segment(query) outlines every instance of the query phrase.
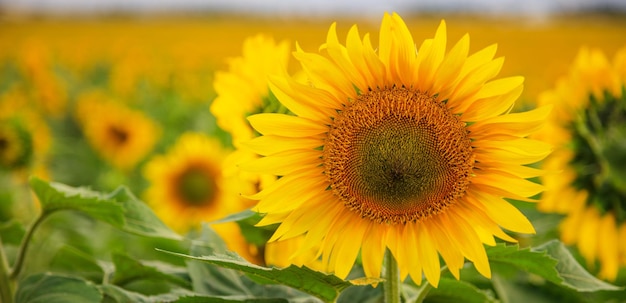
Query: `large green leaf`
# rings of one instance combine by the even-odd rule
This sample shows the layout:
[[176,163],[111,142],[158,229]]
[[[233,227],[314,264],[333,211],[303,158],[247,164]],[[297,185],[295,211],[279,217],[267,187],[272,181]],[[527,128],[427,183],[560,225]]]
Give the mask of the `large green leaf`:
[[172,292],[164,294],[149,296],[139,293],[127,290],[115,285],[109,284],[101,285],[100,284],[99,288],[104,294],[107,300],[104,302],[129,303],[127,302],[138,303],[152,303],[175,302],[180,296],[187,295],[192,295],[189,293],[178,293]]
[[466,282],[448,278],[441,278],[437,288],[431,288],[428,293],[426,302],[442,302],[440,303],[449,302],[480,303],[497,302],[492,293],[482,290],[471,284]]
[[559,261],[555,268],[563,280],[561,284],[581,292],[591,292],[603,290],[619,290],[623,288],[607,283],[593,276],[580,265],[563,243],[557,240],[553,240],[535,248],[536,251],[544,251],[550,256]]
[[94,284],[88,281],[79,278],[56,275],[48,273],[43,273],[30,276],[20,282],[15,297],[15,303],[100,303],[103,297],[102,294]]
[[[328,302],[334,301],[342,290],[353,284],[334,276],[315,271],[305,267],[291,266],[283,269],[262,267],[251,263],[232,252],[224,250],[223,246],[218,245],[216,249],[209,247],[207,249],[198,251],[202,246],[195,247],[195,254],[204,253],[202,256],[197,256],[165,251],[164,252],[179,256],[187,259],[218,266],[225,269],[230,269],[245,273],[249,277],[258,283],[282,284],[312,295]],[[234,275],[226,270],[225,274],[232,280],[226,289],[237,289],[245,286],[245,281],[238,281]],[[215,272],[208,268],[204,274],[211,275],[215,275]],[[208,244],[217,240],[206,239]],[[203,273],[197,273],[196,279]],[[254,293],[255,296],[262,297],[255,293]]]
[[50,269],[56,272],[64,273],[82,277],[96,283],[100,283],[103,279],[105,272],[102,266],[91,256],[74,247],[68,246],[63,246],[55,254],[50,263]]
[[30,181],[31,186],[41,203],[44,214],[48,214],[58,210],[73,210],[85,213],[96,219],[106,222],[117,228],[130,233],[145,236],[180,240],[182,237],[174,232],[161,221],[156,216],[149,207],[139,200],[125,187],[120,187],[109,194],[105,194],[81,187],[77,188],[54,182],[49,183],[40,179],[33,177]]
[[556,269],[556,267],[558,260],[551,257],[544,251],[534,251],[529,248],[520,249],[518,245],[506,245],[502,243],[492,247],[486,247],[487,254],[492,267],[497,270],[499,264],[504,264],[512,266],[522,271],[538,275],[547,280],[556,284],[560,284],[563,281]]
[[509,245],[499,244],[493,247],[487,247],[487,252],[490,262],[496,271],[499,264],[505,264],[516,268],[525,272],[537,275],[555,284],[571,288],[577,291],[585,292],[603,290],[618,290],[619,288],[596,278],[586,271],[575,259],[563,244],[557,240],[553,240],[531,250],[530,248],[519,249],[518,245]]
[[138,281],[143,280],[166,282],[186,288],[191,288],[190,282],[179,275],[177,273],[172,267],[164,264],[153,264],[151,265],[145,264],[124,254],[117,253],[113,255],[113,261],[116,270],[110,282],[115,285],[122,286]]

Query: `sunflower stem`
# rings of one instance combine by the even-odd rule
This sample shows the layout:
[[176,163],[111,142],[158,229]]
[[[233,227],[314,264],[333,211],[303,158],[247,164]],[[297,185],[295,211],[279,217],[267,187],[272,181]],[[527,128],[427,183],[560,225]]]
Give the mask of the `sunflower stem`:
[[38,226],[42,223],[49,213],[44,212],[37,217],[37,218],[27,231],[26,234],[22,240],[16,260],[14,266],[10,275],[10,279],[15,280],[19,275],[22,269],[28,248],[35,230],[36,230]]
[[7,260],[2,242],[0,238],[0,302],[4,302],[8,303],[13,302],[13,294],[15,285],[13,280],[9,279],[10,271],[9,265]]
[[388,249],[385,254],[385,259],[384,261],[385,265],[383,275],[384,280],[385,278],[383,293],[384,291],[384,303],[400,303],[401,285],[400,276],[397,262],[391,252]]

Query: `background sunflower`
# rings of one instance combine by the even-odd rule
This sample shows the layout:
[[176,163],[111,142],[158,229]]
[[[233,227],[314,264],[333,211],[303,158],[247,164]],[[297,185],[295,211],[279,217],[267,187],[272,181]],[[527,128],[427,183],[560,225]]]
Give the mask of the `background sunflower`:
[[626,264],[626,211],[626,177],[624,168],[626,164],[626,105],[626,47],[619,50],[611,63],[600,49],[582,48],[573,62],[569,73],[558,81],[554,89],[544,92],[539,98],[539,104],[553,104],[555,109],[545,130],[540,133],[541,138],[548,140],[556,147],[553,155],[547,159],[543,165],[548,172],[542,179],[547,189],[539,206],[542,211],[564,213],[565,217],[561,226],[561,237],[565,243],[576,245],[586,260],[589,267],[593,268],[597,259],[600,264],[599,277],[615,281],[620,267]]

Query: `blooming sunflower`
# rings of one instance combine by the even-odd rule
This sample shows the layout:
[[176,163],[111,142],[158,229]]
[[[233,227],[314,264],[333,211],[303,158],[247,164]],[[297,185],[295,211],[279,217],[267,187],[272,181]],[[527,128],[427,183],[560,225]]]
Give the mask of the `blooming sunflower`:
[[151,151],[157,139],[160,132],[158,125],[141,111],[131,109],[122,104],[111,101],[98,92],[90,92],[80,97],[77,106],[77,115],[87,139],[97,152],[107,161],[117,168],[123,170],[130,170]]
[[[222,162],[227,154],[218,141],[197,133],[184,133],[166,155],[156,156],[147,162],[144,168],[144,175],[151,185],[145,192],[145,199],[155,212],[167,225],[180,232],[187,232],[198,227],[201,222],[220,219],[230,214],[244,210],[248,207],[240,196],[236,194],[237,190],[246,190],[248,184],[237,179],[224,176]],[[254,261],[250,248],[239,230],[237,223],[231,222],[212,226],[226,242],[229,248],[237,252],[248,260]]]
[[388,249],[396,259],[403,279],[409,275],[419,284],[423,274],[432,285],[437,286],[440,276],[440,254],[453,275],[458,278],[466,257],[483,276],[490,277],[490,268],[483,244],[495,245],[494,236],[508,241],[516,241],[502,230],[534,234],[533,226],[522,213],[503,198],[526,200],[542,191],[542,186],[525,179],[539,175],[541,171],[524,165],[542,160],[551,151],[547,144],[526,137],[540,127],[549,110],[542,108],[522,113],[508,113],[522,90],[523,77],[515,77],[492,80],[499,72],[504,59],[495,57],[495,44],[469,56],[469,36],[465,35],[446,53],[446,22],[441,22],[433,39],[427,39],[417,48],[407,27],[398,14],[384,14],[380,30],[378,48],[373,47],[369,35],[360,36],[356,25],[349,30],[345,46],[340,43],[333,23],[319,54],[306,52],[298,47],[294,55],[309,78],[310,84],[302,84],[289,77],[270,77],[270,86],[273,93],[293,114],[262,113],[247,118],[261,135],[245,145],[263,157],[245,164],[243,169],[282,176],[277,181],[252,197],[259,200],[256,210],[265,215],[259,225],[281,223],[270,241],[305,235],[305,244],[300,251],[319,245],[319,254],[327,270],[342,278],[346,277],[360,252],[365,273],[369,277],[380,277],[383,254]]
[[617,53],[611,64],[601,50],[581,48],[568,75],[559,80],[554,88],[539,95],[539,104],[554,104],[554,110],[544,130],[537,135],[542,139],[549,140],[555,147],[553,154],[544,161],[543,168],[550,173],[542,177],[546,190],[538,207],[543,211],[567,214],[561,226],[561,236],[564,243],[577,245],[581,253],[592,267],[597,259],[601,264],[598,276],[612,281],[616,278],[619,267],[626,264],[626,143],[626,59],[626,46]]

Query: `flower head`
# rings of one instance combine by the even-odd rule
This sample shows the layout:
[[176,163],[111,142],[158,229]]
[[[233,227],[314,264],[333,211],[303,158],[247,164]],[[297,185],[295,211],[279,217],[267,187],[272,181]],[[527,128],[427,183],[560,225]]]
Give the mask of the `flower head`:
[[[237,190],[252,191],[246,188],[248,184],[237,179],[224,176],[222,163],[227,154],[218,141],[202,134],[196,133],[184,133],[165,155],[156,156],[147,163],[144,170],[144,176],[151,183],[145,194],[145,199],[155,212],[167,225],[180,232],[186,232],[199,227],[201,223],[217,220],[247,208],[247,204],[239,195],[235,194]],[[248,246],[235,222],[213,225],[213,226],[230,248],[250,260],[252,259]]]
[[616,278],[619,267],[626,264],[626,203],[626,172],[625,168],[626,158],[626,76],[626,48],[621,49],[611,63],[600,50],[583,48],[579,52],[568,74],[557,82],[556,87],[540,95],[539,104],[554,104],[554,113],[548,121],[545,130],[538,134],[539,137],[554,144],[556,150],[542,165],[548,173],[541,179],[547,188],[538,209],[550,212],[563,212],[566,216],[561,226],[563,242],[576,245],[591,266],[597,258],[601,264],[599,276],[611,280]]
[[524,179],[539,175],[540,171],[524,165],[539,161],[549,153],[548,145],[525,137],[539,128],[548,111],[544,108],[522,113],[508,113],[522,90],[522,77],[515,77],[493,80],[503,64],[503,58],[493,58],[497,47],[493,45],[469,55],[469,35],[465,36],[446,52],[446,25],[442,22],[433,39],[427,39],[417,49],[407,26],[398,14],[384,14],[377,47],[372,46],[369,34],[361,37],[356,26],[350,28],[344,45],[340,43],[333,23],[319,53],[310,53],[298,48],[294,55],[307,75],[309,83],[304,84],[286,76],[270,77],[270,86],[274,95],[294,115],[271,113],[252,115],[248,120],[261,135],[245,145],[264,157],[245,164],[243,169],[282,176],[277,181],[254,196],[259,202],[257,210],[265,215],[260,224],[280,224],[271,241],[306,235],[302,252],[319,245],[318,254],[327,270],[346,278],[360,251],[365,272],[368,277],[380,277],[383,255],[388,248],[398,262],[402,278],[409,275],[419,284],[424,273],[430,283],[437,286],[440,276],[440,254],[453,275],[458,277],[465,258],[471,260],[481,274],[490,278],[490,268],[483,244],[495,245],[494,236],[509,241],[516,241],[501,229],[531,234],[535,231],[525,216],[503,198],[526,200],[542,191],[542,186]]
[[77,105],[77,116],[82,126],[85,136],[96,151],[107,161],[117,168],[123,170],[130,170],[151,151],[155,144],[160,132],[158,125],[141,111],[131,109],[123,104],[115,102],[96,92],[92,92],[82,95]]

